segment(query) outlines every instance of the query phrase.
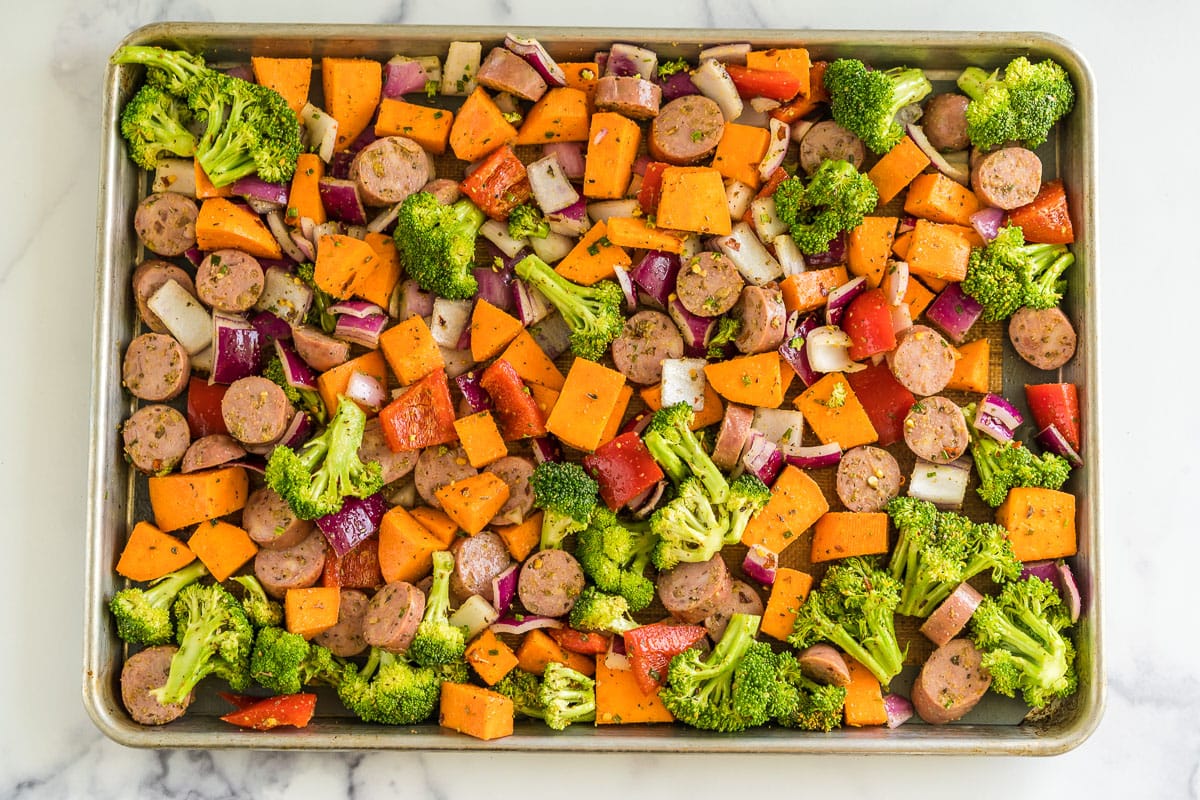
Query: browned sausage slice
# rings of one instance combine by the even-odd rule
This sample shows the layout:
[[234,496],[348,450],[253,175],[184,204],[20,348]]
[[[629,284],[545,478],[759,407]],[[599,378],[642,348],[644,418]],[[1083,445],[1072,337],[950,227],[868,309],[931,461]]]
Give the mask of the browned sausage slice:
[[445,205],[451,205],[461,198],[461,190],[458,182],[453,180],[442,178],[438,178],[430,181],[421,188],[421,191],[433,194],[440,204]]
[[179,411],[167,405],[147,405],[137,410],[123,425],[122,432],[125,453],[135,468],[147,474],[160,475],[168,473],[185,457],[190,441],[190,432],[187,421]]
[[977,161],[971,172],[971,185],[974,191],[986,205],[1006,210],[1010,210],[1032,202],[1040,191],[1043,165],[1037,155],[1030,150],[1020,147],[1006,147],[985,155]]
[[895,458],[884,449],[871,446],[860,446],[847,451],[842,457],[837,469],[836,490],[839,497],[848,510],[854,512],[877,512],[883,510],[889,500],[898,495],[902,478],[899,466]]
[[524,521],[533,508],[534,499],[530,481],[535,467],[530,459],[518,456],[506,456],[487,466],[484,471],[498,475],[509,487],[509,498],[490,522],[494,525],[514,525]]
[[711,458],[718,467],[730,471],[736,466],[749,437],[754,415],[753,410],[747,407],[731,403],[726,406],[725,414],[715,442]]
[[688,165],[703,160],[713,153],[724,133],[725,120],[719,106],[711,99],[698,94],[676,98],[664,105],[651,124],[648,146],[649,152],[656,160],[676,165]]
[[740,613],[761,616],[764,610],[764,603],[756,590],[750,585],[743,581],[737,580],[732,582],[732,588],[729,600],[722,607],[705,618],[703,623],[709,635],[714,642],[720,640],[726,629],[730,618],[733,614]]
[[194,691],[181,703],[163,705],[150,692],[165,685],[169,675],[171,661],[178,648],[173,645],[162,645],[144,649],[129,657],[123,665],[120,679],[122,700],[132,719],[141,725],[163,725],[183,715],[194,698]]
[[662,376],[662,361],[668,358],[681,358],[684,351],[683,339],[673,321],[665,314],[652,310],[643,310],[627,319],[621,334],[612,342],[612,355],[615,366],[631,382],[644,385],[658,383]]
[[732,579],[723,558],[718,554],[708,561],[682,563],[660,574],[657,587],[659,595],[665,609],[676,618],[686,623],[699,623],[728,603],[732,593]]
[[701,317],[715,317],[727,312],[737,303],[745,282],[733,262],[717,253],[705,251],[694,257],[684,264],[678,275],[676,289],[679,300],[688,311]]
[[887,355],[888,364],[897,381],[916,395],[927,396],[936,394],[944,389],[953,375],[955,359],[950,346],[941,334],[926,326],[914,324],[899,335],[897,347]]
[[323,571],[327,553],[326,541],[315,525],[309,535],[297,545],[283,549],[262,549],[255,555],[254,568],[255,574],[268,594],[281,600],[289,589],[309,588],[319,580]]
[[470,464],[466,452],[460,447],[449,447],[442,444],[423,449],[417,460],[414,472],[414,479],[418,493],[425,503],[437,509],[441,509],[441,503],[434,492],[450,483],[477,475],[479,471]]
[[282,497],[269,487],[262,487],[251,494],[242,512],[242,527],[254,542],[263,548],[271,550],[285,550],[304,542],[315,530],[314,523],[297,517]]
[[498,92],[507,92],[522,99],[536,102],[547,92],[547,84],[538,72],[522,58],[504,47],[495,47],[489,53],[481,65],[477,74],[477,80],[480,85]]
[[365,204],[375,206],[388,205],[398,203],[419,190],[434,177],[432,160],[417,143],[405,137],[390,136],[378,139],[365,147],[354,157],[350,167],[350,176],[355,180]]
[[364,429],[363,438],[358,451],[358,456],[364,463],[373,461],[380,463],[384,482],[391,483],[402,478],[412,472],[418,460],[418,451],[393,452],[387,444],[381,423],[376,416],[367,421]]
[[1073,357],[1077,344],[1077,335],[1069,319],[1059,307],[1040,310],[1021,308],[1010,319],[1008,330],[1010,339],[1018,355],[1034,367],[1045,370],[1053,370],[1063,366]]
[[245,449],[233,438],[224,434],[214,434],[198,439],[189,446],[183,458],[181,472],[186,473],[211,468],[244,457],[246,453]]
[[195,287],[191,277],[186,271],[176,265],[158,259],[149,259],[141,263],[134,271],[131,281],[139,315],[148,328],[155,333],[168,333],[168,329],[158,316],[149,307],[148,302],[151,296],[169,280],[173,280],[190,294],[195,295]]
[[859,137],[832,120],[824,120],[812,126],[800,142],[799,151],[800,164],[806,174],[812,175],[824,160],[845,160],[854,165],[856,169],[862,166],[866,153],[864,144]]
[[849,669],[842,655],[831,645],[821,643],[810,646],[797,655],[802,672],[812,680],[825,685],[848,686],[851,680]]
[[232,383],[221,401],[222,414],[227,430],[237,440],[246,444],[266,444],[277,440],[286,430],[294,411],[282,389],[272,381],[258,376],[249,376]]
[[600,78],[596,85],[595,102],[596,109],[613,111],[633,119],[649,119],[658,115],[660,108],[662,91],[659,86],[648,80],[634,76],[615,76],[611,75]]
[[335,368],[350,359],[350,343],[334,338],[315,328],[305,325],[292,327],[293,343],[299,356],[315,370],[322,372]]
[[542,550],[528,557],[520,571],[518,581],[518,595],[523,606],[531,613],[544,616],[558,617],[568,613],[574,605],[584,586],[584,576],[581,568],[574,556],[564,550]]
[[137,398],[157,402],[173,399],[182,393],[190,377],[190,360],[187,352],[179,342],[167,334],[147,333],[134,337],[125,353],[122,370],[123,385]]
[[957,587],[946,600],[931,613],[920,629],[923,634],[938,646],[945,645],[962,631],[983,598],[981,594],[965,581]]
[[981,654],[969,639],[954,639],[936,650],[929,656],[912,688],[911,699],[918,715],[926,722],[932,724],[943,724],[960,719],[976,706],[991,684],[991,676],[981,664]]
[[264,271],[256,258],[245,252],[233,249],[223,249],[209,253],[201,263],[197,271],[195,285],[200,300],[217,310],[229,312],[243,312],[252,307],[262,293],[265,282]]
[[904,421],[903,430],[906,444],[919,457],[933,463],[947,464],[957,459],[965,452],[970,440],[970,432],[963,412],[953,401],[941,396],[921,398],[912,406]]
[[504,543],[497,534],[487,531],[483,532],[456,541],[452,548],[455,555],[455,567],[451,576],[450,590],[456,600],[462,601],[477,594],[494,604],[492,580],[512,564],[512,560]]
[[333,655],[344,658],[349,658],[360,654],[368,647],[363,631],[369,600],[366,594],[360,590],[342,588],[340,594],[338,621],[334,626],[316,635],[312,641],[330,650]]
[[955,93],[933,95],[925,104],[921,124],[931,145],[940,151],[957,151],[966,149],[971,145],[967,131],[966,110],[970,100],[966,96]]
[[362,627],[363,638],[367,644],[396,653],[406,651],[415,635],[425,610],[426,597],[415,585],[402,581],[395,581],[380,588],[368,603]]
[[171,257],[181,255],[196,244],[196,226],[199,210],[195,202],[186,196],[172,192],[150,194],[139,203],[134,219],[135,232],[144,246],[158,255]]
[[783,343],[787,313],[781,291],[774,285],[763,287],[747,285],[742,290],[738,301],[729,314],[742,322],[742,326],[734,341],[735,346],[744,354],[756,354],[774,350]]

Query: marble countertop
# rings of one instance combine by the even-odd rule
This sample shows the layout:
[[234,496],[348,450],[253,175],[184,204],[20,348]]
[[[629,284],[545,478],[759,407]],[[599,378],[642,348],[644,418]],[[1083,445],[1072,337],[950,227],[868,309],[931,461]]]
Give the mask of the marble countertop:
[[[877,3],[855,0],[819,4],[768,0],[650,3],[622,0],[594,3],[535,0],[363,0],[353,3],[224,0],[46,0],[7,5],[11,19],[0,31],[8,97],[0,141],[9,156],[0,203],[0,341],[5,341],[7,391],[0,395],[0,508],[4,509],[5,580],[0,583],[1,630],[12,648],[0,660],[0,797],[457,797],[509,786],[527,796],[600,796],[635,788],[633,796],[718,796],[747,789],[836,790],[843,796],[934,796],[938,795],[1200,797],[1200,680],[1193,582],[1184,576],[1200,558],[1196,519],[1184,501],[1195,496],[1200,435],[1189,417],[1197,383],[1194,341],[1198,163],[1193,154],[1167,137],[1200,121],[1192,97],[1156,79],[1158,74],[1190,74],[1200,5],[1182,0],[1063,2],[1044,0],[949,4],[941,0]],[[1050,759],[928,758],[818,758],[376,753],[314,754],[130,750],[107,740],[92,727],[80,700],[81,621],[92,306],[100,80],[106,56],[124,35],[143,24],[163,20],[611,25],[619,21],[645,26],[1046,30],[1066,36],[1090,59],[1099,89],[1103,302],[1104,487],[1108,708],[1099,730],[1076,751]],[[1149,300],[1130,306],[1130,289],[1149,291]]]

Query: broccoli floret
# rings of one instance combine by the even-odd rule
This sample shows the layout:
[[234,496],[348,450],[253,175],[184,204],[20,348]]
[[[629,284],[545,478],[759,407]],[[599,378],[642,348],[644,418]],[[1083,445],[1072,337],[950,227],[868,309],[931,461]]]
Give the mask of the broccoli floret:
[[376,462],[362,463],[357,453],[362,441],[366,417],[357,404],[339,396],[337,411],[327,428],[296,451],[283,444],[273,450],[266,468],[265,477],[267,484],[287,501],[293,512],[302,519],[308,520],[340,511],[346,496],[367,497],[380,490],[383,484],[380,464]]
[[326,419],[326,412],[324,403],[318,391],[312,389],[292,386],[287,382],[280,357],[276,354],[271,357],[262,372],[262,376],[280,386],[288,400],[295,406],[303,410],[323,424]]
[[254,631],[239,602],[219,584],[203,585],[191,583],[180,592],[174,604],[174,613],[177,623],[176,638],[179,648],[172,658],[168,677],[164,686],[151,690],[151,694],[161,703],[167,705],[183,702],[202,679],[211,674],[226,680],[235,691],[244,691],[250,685],[250,657],[254,639]]
[[[980,478],[980,485],[976,490],[983,501],[994,508],[1002,504],[1013,487],[1033,487],[1059,490],[1071,473],[1071,465],[1065,458],[1048,452],[1039,457],[1016,441],[1001,442],[981,433],[971,424],[971,450],[975,468]],[[973,422],[973,414],[968,414],[968,423]]]
[[586,528],[597,505],[598,485],[577,463],[544,462],[536,467],[530,481],[534,494],[534,504],[544,512],[541,531],[540,550],[561,549],[563,541],[568,535],[582,531]]
[[613,339],[620,335],[625,321],[620,309],[625,297],[619,285],[612,281],[605,280],[587,287],[566,280],[536,255],[529,255],[515,265],[515,272],[520,278],[539,290],[560,313],[570,329],[570,341],[572,352],[580,358],[597,361],[604,355]]
[[347,666],[337,689],[339,697],[347,709],[364,721],[395,725],[407,725],[419,723],[432,716],[437,707],[441,685],[446,676],[439,668],[417,666],[406,657],[373,647],[366,663],[360,669],[352,664]]
[[776,211],[780,220],[789,226],[790,235],[804,254],[813,254],[825,252],[834,238],[843,231],[848,231],[860,225],[865,214],[872,212],[878,203],[878,192],[868,177],[845,160],[824,160],[806,184],[800,176],[789,177],[780,183],[775,194]]
[[254,575],[244,575],[231,578],[243,587],[243,594],[241,603],[248,619],[254,627],[259,628],[282,625],[283,619],[283,610],[281,604],[268,597],[262,585]]
[[684,72],[690,70],[690,64],[686,58],[681,57],[676,59],[660,62],[657,68],[657,74],[660,79],[664,79],[680,72]]
[[195,153],[196,139],[186,126],[190,121],[190,113],[186,105],[156,86],[146,84],[126,103],[121,114],[121,132],[131,159],[144,169],[152,170],[157,167],[160,159],[169,156],[190,157]]
[[111,58],[112,64],[140,64],[147,67],[146,79],[148,84],[161,89],[181,99],[185,99],[195,86],[198,80],[212,72],[206,65],[203,57],[178,50],[167,50],[159,47],[145,46],[126,46],[119,49]]
[[1017,57],[1006,66],[1002,78],[999,70],[989,73],[977,67],[968,67],[957,79],[958,87],[971,99],[966,112],[968,136],[977,148],[988,149],[1012,140],[1021,141],[1033,149],[1045,142],[1053,125],[1071,110],[1074,100],[1074,91],[1070,79],[1062,67],[1050,59],[1034,64],[1024,57]]
[[730,521],[722,506],[715,505],[698,479],[689,476],[679,485],[677,496],[657,509],[651,517],[651,531],[659,537],[653,555],[653,563],[661,570],[669,569],[681,562],[705,562],[717,555],[726,542]]
[[728,529],[724,538],[724,544],[735,544],[740,542],[743,533],[754,515],[767,504],[770,498],[770,490],[763,481],[751,474],[743,473],[730,483],[729,495],[724,505],[729,518]]
[[293,694],[299,692],[307,685],[318,684],[338,686],[345,671],[346,662],[336,657],[325,647],[309,642],[302,637],[275,626],[260,628],[256,637],[250,663],[251,678],[263,687],[277,694]]
[[454,566],[454,556],[448,551],[433,552],[433,582],[428,592],[424,615],[408,650],[408,655],[420,666],[430,666],[455,663],[462,660],[466,645],[464,629],[449,623],[450,600],[449,595],[449,585]]
[[726,346],[734,340],[740,334],[742,327],[742,320],[727,316],[721,316],[717,323],[717,327],[710,337],[707,343],[707,359],[720,359],[726,356]]
[[550,226],[536,206],[527,203],[515,207],[510,213],[508,220],[508,229],[509,235],[516,239],[533,238],[546,238],[550,232]]
[[546,710],[541,701],[541,692],[542,682],[538,676],[519,667],[515,667],[491,688],[496,692],[513,700],[514,714],[542,720],[545,716]]
[[621,634],[640,626],[631,618],[629,605],[623,596],[603,593],[594,586],[586,586],[576,600],[571,610],[569,618],[570,626],[577,630]]
[[549,727],[555,730],[563,730],[572,723],[594,721],[596,708],[595,691],[595,681],[585,675],[558,662],[552,662],[546,666],[538,696],[538,701],[544,711],[543,719]]
[[1074,262],[1074,257],[1064,245],[1040,244],[1026,244],[1021,228],[1012,225],[1001,228],[997,236],[982,248],[973,249],[970,255],[968,270],[960,288],[984,307],[983,316],[986,321],[1002,321],[1023,306],[1041,309],[1057,306],[1066,287],[1062,275]]
[[833,642],[865,667],[886,687],[902,668],[904,655],[899,646],[894,629],[894,615],[900,599],[900,584],[872,558],[852,557],[836,563],[829,568],[818,589],[800,607],[788,642],[799,650],[821,641]]
[[321,329],[328,334],[332,334],[336,327],[336,316],[327,310],[336,303],[336,299],[316,285],[315,276],[315,265],[311,263],[298,264],[296,271],[296,276],[309,287],[313,295],[313,300],[306,317],[305,322]]
[[993,676],[992,689],[1011,698],[1020,690],[1026,703],[1039,709],[1053,698],[1070,696],[1077,687],[1077,676],[1073,667],[1075,654],[1072,642],[1061,634],[1070,624],[1068,614],[1057,591],[1050,582],[1033,577],[1005,585],[997,597],[984,597],[971,619],[974,642],[982,652],[982,665]]
[[651,530],[649,523],[626,523],[619,521],[613,513],[603,506],[597,506],[587,527],[578,533],[575,554],[584,572],[599,590],[624,597],[633,613],[645,609],[653,600],[655,590],[654,583],[644,574],[651,561],[658,538]]
[[417,192],[405,199],[400,208],[393,237],[407,275],[417,281],[421,288],[446,299],[461,300],[473,298],[479,290],[473,273],[477,234],[485,219],[484,213],[466,198],[445,206],[430,192]]
[[774,717],[775,721],[782,726],[804,730],[827,732],[842,725],[846,689],[840,686],[819,684],[804,675],[796,658],[789,653],[780,653],[778,661],[778,677],[794,690],[795,700]]
[[684,401],[659,409],[653,416],[643,432],[643,441],[655,460],[677,486],[690,475],[699,480],[713,503],[723,504],[729,496],[729,483],[703,448],[690,426],[694,418],[693,408]]
[[158,645],[170,642],[174,634],[171,618],[171,606],[182,589],[209,574],[201,561],[197,560],[190,564],[151,582],[148,588],[131,587],[118,591],[110,601],[109,608],[114,617],[118,634],[123,641],[133,644]]
[[768,644],[754,641],[762,617],[740,613],[732,615],[721,640],[707,656],[695,649],[690,649],[674,657],[670,663],[666,685],[658,694],[677,720],[699,729],[733,732],[763,724],[769,719],[777,686],[776,660]]
[[831,112],[836,122],[860,137],[869,149],[880,154],[887,152],[900,141],[904,133],[902,126],[894,119],[902,107],[920,101],[932,91],[932,86],[920,69],[900,67],[886,70],[870,70],[863,62],[853,59],[839,59],[831,62],[825,73],[824,84],[829,91]]

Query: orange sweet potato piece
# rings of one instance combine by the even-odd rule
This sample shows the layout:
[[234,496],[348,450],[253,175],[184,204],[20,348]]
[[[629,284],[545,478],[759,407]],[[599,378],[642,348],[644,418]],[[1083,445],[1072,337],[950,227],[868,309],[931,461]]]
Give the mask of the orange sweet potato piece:
[[474,534],[483,530],[509,498],[510,491],[508,484],[496,474],[489,472],[480,473],[448,484],[436,490],[435,494],[447,515],[469,534]]
[[[836,442],[845,450],[861,445],[878,441],[878,435],[863,407],[849,384],[841,373],[829,373],[793,401],[796,408],[802,412],[818,439],[825,444]],[[834,399],[835,392],[842,397],[840,404]]]
[[596,685],[596,725],[671,722],[675,719],[656,692],[644,693],[641,688],[633,671],[607,667],[605,653],[595,655]]
[[741,542],[747,546],[758,544],[775,553],[780,553],[830,509],[819,486],[807,473],[789,464],[780,474],[771,489],[771,496],[766,506],[753,517],[743,534]]
[[513,731],[514,710],[512,699],[493,691],[472,685],[446,682],[441,685],[439,724],[443,727],[487,741],[511,735]]
[[982,208],[982,204],[972,191],[940,173],[923,173],[911,182],[905,200],[904,208],[905,212],[914,216],[941,223],[950,223],[966,226],[970,225],[970,216]]
[[391,98],[384,98],[380,104],[374,130],[376,136],[402,136],[417,142],[423,149],[435,155],[442,155],[446,151],[454,118],[453,112],[448,110],[418,105]]
[[563,87],[551,89],[537,101],[527,114],[516,138],[516,145],[539,145],[548,142],[579,142],[587,140],[589,131],[589,98],[586,92],[578,88]]
[[722,176],[748,185],[752,188],[757,189],[761,181],[758,170],[759,165],[770,143],[770,132],[765,128],[735,123],[727,123],[713,157],[712,166]]
[[885,154],[867,174],[869,179],[874,183],[879,195],[879,206],[885,205],[895,197],[930,164],[930,160],[906,134],[889,152]]
[[996,511],[995,521],[1006,529],[1015,554],[1022,562],[1071,556],[1077,553],[1077,541],[1075,521],[1075,497],[1070,493],[1040,488],[1019,487],[1011,490],[1003,504]]
[[298,114],[308,100],[312,73],[312,60],[308,58],[274,58],[254,56],[250,60],[256,82],[275,91],[282,96],[292,110]]
[[659,203],[657,207],[656,224],[661,227],[676,230],[718,235],[728,235],[732,227],[724,184],[720,173],[711,167],[672,167],[663,169]]
[[813,584],[813,577],[807,573],[792,568],[780,567],[776,573],[776,578],[766,605],[760,627],[761,632],[783,642],[792,634],[799,607],[804,603]]
[[188,545],[218,582],[226,580],[258,553],[258,547],[243,529],[220,520],[210,520],[200,524],[189,539]]
[[583,196],[594,199],[615,199],[623,196],[629,184],[641,139],[641,129],[635,121],[613,112],[600,112],[593,115],[590,122],[583,188]]
[[813,532],[810,561],[816,563],[860,555],[885,554],[888,548],[888,516],[884,512],[827,512],[817,521]]
[[415,582],[432,571],[432,553],[448,549],[441,541],[401,506],[396,506],[387,511],[381,521],[379,535],[379,559],[382,576],[386,582],[402,581]]
[[200,208],[196,224],[197,247],[204,251],[223,249],[237,249],[259,258],[278,259],[282,257],[282,252],[279,244],[259,217],[247,207],[235,204],[222,197],[205,199]]
[[117,573],[134,581],[153,581],[185,566],[195,560],[196,556],[183,541],[164,533],[149,522],[139,521],[133,528],[116,566]]
[[312,587],[297,589],[288,589],[284,601],[285,624],[288,631],[306,638],[310,638],[336,625],[340,606],[340,595],[341,591],[339,587]]
[[333,58],[327,57],[322,59],[322,75],[323,93],[327,112],[339,123],[335,149],[339,151],[346,149],[369,125],[380,101],[382,90],[382,65],[374,59],[346,58]]
[[489,629],[486,629],[468,645],[465,654],[465,659],[484,682],[491,687],[502,679],[518,665],[518,659],[509,646],[502,641]]
[[805,313],[825,307],[829,292],[848,281],[847,269],[843,266],[836,266],[831,268],[811,270],[789,276],[780,284],[785,306],[789,313],[796,312]]
[[459,109],[451,127],[449,143],[455,157],[462,161],[472,162],[480,159],[502,146],[516,141],[518,132],[504,117],[502,112],[482,87],[476,87]]
[[235,466],[190,473],[180,473],[163,476],[153,476],[148,479],[149,498],[156,526],[162,531],[167,532],[232,513],[244,507],[248,494],[248,477],[245,468]]

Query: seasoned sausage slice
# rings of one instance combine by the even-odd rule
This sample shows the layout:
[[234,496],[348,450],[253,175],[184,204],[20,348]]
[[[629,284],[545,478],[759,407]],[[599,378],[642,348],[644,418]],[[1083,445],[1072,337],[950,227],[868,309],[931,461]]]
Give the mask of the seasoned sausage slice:
[[970,440],[970,432],[963,412],[953,401],[940,396],[922,398],[914,404],[906,417],[903,425],[905,442],[918,457],[933,463],[947,464],[957,459],[965,452]]
[[715,642],[721,639],[733,614],[739,613],[762,616],[765,606],[757,591],[749,584],[743,581],[737,580],[732,582],[732,587],[729,600],[722,607],[705,618],[704,625],[711,639]]
[[251,308],[262,293],[265,283],[264,271],[256,258],[248,253],[233,249],[223,249],[210,252],[201,263],[197,271],[195,283],[199,298],[208,305],[218,310],[228,312],[242,312]]
[[315,370],[322,372],[335,368],[349,360],[351,344],[327,335],[315,328],[305,325],[292,327],[292,339],[298,355]]
[[810,646],[797,655],[802,672],[812,680],[825,685],[848,686],[851,680],[849,669],[842,655],[829,644],[820,643]]
[[718,467],[731,471],[737,464],[750,434],[754,416],[753,410],[747,407],[731,403],[726,406],[725,414],[715,442],[711,458]]
[[703,160],[713,153],[724,133],[725,122],[724,117],[717,103],[702,95],[696,94],[677,98],[663,105],[651,124],[648,146],[649,152],[656,160],[675,165],[689,165]]
[[163,705],[150,692],[165,685],[169,676],[171,660],[178,649],[175,645],[160,645],[142,650],[127,659],[122,668],[120,681],[122,700],[133,721],[146,725],[163,725],[183,715],[194,698],[194,691],[181,703]]
[[620,76],[611,75],[600,78],[596,85],[595,102],[596,109],[613,111],[633,119],[648,119],[658,115],[660,108],[662,91],[658,85],[648,80],[634,76]]
[[962,631],[978,606],[983,596],[968,583],[964,582],[958,586],[942,604],[935,609],[921,626],[920,631],[936,645],[941,646],[946,644]]
[[886,355],[889,367],[899,383],[916,395],[927,396],[936,394],[944,389],[953,375],[955,359],[949,343],[939,333],[924,325],[914,325],[899,334],[896,348]]
[[477,74],[477,80],[480,85],[498,92],[506,92],[522,99],[536,102],[547,92],[547,84],[536,69],[519,56],[504,47],[495,47],[489,53],[481,65]]
[[1039,310],[1023,307],[1010,318],[1008,330],[1010,339],[1018,355],[1025,361],[1038,369],[1053,370],[1063,366],[1073,357],[1077,344],[1077,335],[1069,319],[1059,307]]
[[428,506],[440,509],[442,504],[435,494],[437,490],[450,483],[477,475],[479,471],[470,464],[466,452],[460,447],[450,447],[443,445],[436,445],[424,449],[416,461],[414,479],[418,493]]
[[684,351],[683,339],[673,321],[665,314],[652,310],[643,310],[627,319],[621,334],[612,342],[612,355],[615,366],[631,382],[644,385],[660,382],[662,375],[662,361],[669,358],[681,358]]
[[295,411],[283,391],[277,384],[263,377],[251,376],[234,381],[226,392],[221,402],[222,416],[228,431],[237,440],[246,444],[266,444],[277,440],[285,431]]
[[1030,150],[1020,147],[1005,147],[980,157],[971,170],[971,187],[985,204],[997,208],[1009,210],[1031,203],[1036,197],[1041,187],[1042,165],[1037,155]]
[[911,699],[918,715],[926,722],[932,724],[943,724],[960,719],[973,709],[991,685],[991,676],[981,664],[981,654],[969,639],[954,639],[933,652],[926,661],[912,688]]
[[137,410],[123,425],[122,432],[125,453],[135,468],[147,474],[160,475],[170,472],[184,457],[189,447],[190,433],[187,421],[180,412],[168,405],[147,405]]
[[415,635],[426,607],[426,597],[415,585],[402,581],[395,581],[387,584],[377,591],[368,604],[362,627],[363,638],[368,645],[381,648],[394,653],[406,651]]
[[246,453],[245,449],[233,438],[224,434],[213,434],[194,441],[188,448],[184,455],[180,471],[186,473],[211,468],[244,457]]
[[871,446],[860,446],[847,451],[839,462],[836,479],[836,490],[839,497],[848,510],[854,512],[877,512],[883,510],[889,500],[898,495],[902,478],[899,466],[895,458],[884,449]]
[[185,270],[171,263],[156,259],[149,259],[141,263],[134,271],[131,281],[139,315],[142,320],[151,331],[162,334],[168,333],[168,329],[162,321],[150,308],[148,304],[150,297],[169,280],[173,280],[188,293],[194,296],[196,290],[191,277]]
[[682,563],[660,574],[658,581],[658,593],[665,609],[674,617],[685,623],[699,623],[728,603],[732,594],[732,579],[723,558],[718,554],[708,561]]
[[514,525],[524,521],[533,508],[534,499],[530,482],[535,466],[530,459],[518,456],[506,456],[487,466],[484,471],[495,474],[505,482],[509,489],[509,498],[490,522],[494,525]]
[[297,517],[282,497],[269,487],[263,487],[251,493],[242,512],[242,527],[256,544],[267,550],[287,550],[305,541],[315,530],[314,523]]
[[832,120],[826,120],[817,123],[806,133],[800,143],[799,150],[800,164],[806,174],[812,175],[824,160],[844,160],[854,165],[856,169],[860,168],[865,160],[866,152],[864,144],[859,137]]
[[955,93],[946,93],[933,96],[926,101],[921,122],[925,134],[932,146],[941,151],[957,151],[967,149],[970,145],[967,129],[966,112],[969,100],[966,96]]
[[518,595],[523,606],[531,613],[545,616],[558,617],[568,613],[574,605],[584,586],[584,575],[576,558],[565,550],[541,550],[527,558],[519,573],[518,582]]
[[512,564],[512,560],[502,538],[489,531],[484,531],[473,536],[457,540],[452,548],[455,555],[455,567],[451,576],[450,589],[454,598],[460,602],[473,595],[478,594],[490,602],[495,603],[492,588],[492,580]]
[[122,373],[123,385],[136,397],[143,400],[158,402],[172,399],[180,395],[186,387],[190,376],[190,360],[187,352],[179,342],[169,335],[157,333],[147,333],[134,337],[127,349],[123,360]]
[[140,202],[135,213],[134,226],[136,234],[144,246],[158,255],[170,257],[181,255],[196,244],[196,226],[199,210],[195,202],[186,196],[172,192],[150,194]]
[[787,313],[781,292],[774,284],[764,287],[748,285],[743,287],[737,303],[730,312],[731,316],[741,321],[741,328],[734,341],[735,346],[744,354],[757,354],[777,349],[784,340]]
[[676,292],[681,303],[691,313],[704,317],[715,317],[727,312],[737,303],[745,282],[732,261],[717,253],[705,251],[687,261],[678,274]]
[[381,138],[364,147],[354,158],[350,166],[350,176],[356,182],[364,203],[373,206],[388,205],[401,202],[410,195],[418,191],[435,176],[431,159],[417,143],[405,137],[391,136]]
[[341,588],[340,593],[338,620],[334,626],[316,635],[312,641],[330,650],[333,655],[345,658],[353,657],[363,652],[368,646],[363,633],[364,623],[369,602],[367,595],[360,590]]
[[267,594],[281,600],[289,589],[310,588],[320,579],[327,555],[326,541],[315,525],[308,536],[297,545],[283,549],[260,549],[255,557],[254,571]]
[[383,483],[391,483],[404,477],[414,470],[419,456],[418,451],[407,451],[393,452],[388,445],[382,428],[382,424],[376,416],[366,421],[362,440],[358,452],[359,458],[365,463],[373,461],[381,464]]

